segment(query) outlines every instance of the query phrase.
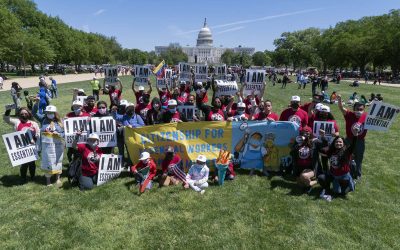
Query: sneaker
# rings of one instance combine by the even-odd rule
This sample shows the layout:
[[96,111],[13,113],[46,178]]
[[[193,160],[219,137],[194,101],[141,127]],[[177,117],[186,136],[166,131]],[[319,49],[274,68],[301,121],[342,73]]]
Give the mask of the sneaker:
[[200,191],[201,196],[202,195],[206,192],[205,191],[204,189]]
[[60,179],[59,178],[56,182],[56,186],[57,188],[61,188],[62,187],[62,183]]
[[48,187],[52,187],[54,185],[50,183],[50,184],[45,185]]
[[323,195],[321,198],[329,202],[333,201],[332,200],[332,196],[330,195]]

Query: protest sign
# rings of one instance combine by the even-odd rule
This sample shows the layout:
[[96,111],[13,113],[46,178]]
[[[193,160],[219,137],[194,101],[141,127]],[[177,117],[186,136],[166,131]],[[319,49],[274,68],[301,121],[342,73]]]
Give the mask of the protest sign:
[[388,130],[400,111],[400,108],[396,106],[389,104],[377,101],[373,101],[370,107],[365,123],[364,129],[380,131],[388,131]]
[[217,80],[229,80],[227,79],[226,78],[227,73],[226,64],[222,64],[224,65],[216,65],[214,68],[214,79]]
[[320,121],[314,121],[313,126],[313,136],[316,138],[320,138],[320,130],[326,131],[325,132],[325,136],[329,142],[332,142],[335,133],[336,133],[334,125],[334,122]]
[[105,79],[105,83],[106,85],[110,85],[112,86],[116,84],[117,82],[118,75],[118,71],[117,67],[113,66],[111,68],[111,66],[109,67],[105,67],[104,69]]
[[208,164],[212,164],[212,160],[217,158],[220,150],[221,149],[229,151],[236,157],[233,160],[235,164],[243,168],[255,168],[254,161],[245,159],[252,157],[247,154],[252,152],[250,143],[257,138],[261,143],[254,148],[260,151],[263,147],[267,153],[262,156],[256,152],[259,157],[256,161],[261,164],[260,167],[266,166],[267,169],[275,171],[279,170],[283,160],[290,161],[290,142],[294,140],[298,134],[298,127],[290,122],[250,121],[252,122],[207,122],[185,123],[170,123],[138,128],[125,128],[125,142],[132,162],[137,162],[139,158],[140,153],[144,151],[150,152],[157,165],[160,166],[168,146],[173,146],[175,150],[182,158],[183,167],[187,170],[196,159],[199,154],[204,154],[209,161]]
[[41,168],[51,174],[59,173],[62,169],[62,162],[64,150],[64,139],[58,134],[51,133],[47,132],[42,132],[40,140],[41,140],[41,151],[46,153],[42,154],[41,164]]
[[208,66],[204,64],[197,64],[195,65],[194,66],[195,77],[194,81],[197,82],[207,82],[208,72]]
[[166,88],[166,79],[162,78],[157,78],[156,80],[156,84],[157,88],[162,89],[162,88]]
[[193,121],[193,116],[195,116],[198,111],[198,109],[193,105],[178,105],[177,108],[178,112],[185,116],[188,122],[189,121]]
[[76,96],[77,100],[81,102],[83,104],[87,103],[86,102],[86,100],[88,96]]
[[106,154],[102,154],[100,159],[99,166],[97,185],[98,186],[99,186],[119,176],[122,170],[122,156],[120,155]]
[[91,125],[92,133],[98,134],[99,138],[99,147],[113,147],[117,146],[116,131],[116,121],[111,116],[108,116],[104,117],[92,117],[91,120]]
[[165,76],[164,74],[165,84],[167,84],[168,86],[172,86],[172,81],[173,73],[172,69],[165,69]]
[[139,65],[135,65],[135,84],[138,86],[146,86],[148,85],[147,80],[150,76],[151,70],[146,66]]
[[5,145],[11,162],[13,167],[29,162],[36,161],[38,157],[36,146],[33,141],[33,138],[30,130],[23,131],[19,131],[3,135],[3,140]]
[[253,90],[256,95],[260,94],[264,94],[261,92],[263,88],[265,79],[265,75],[266,71],[265,70],[247,69],[246,70],[245,81],[246,85],[244,89],[244,93],[246,96],[251,94]]
[[216,96],[227,95],[231,96],[232,95],[236,95],[236,94],[238,91],[238,87],[236,81],[217,80],[215,81],[218,87],[216,92]]
[[179,77],[180,81],[191,81],[192,79],[191,69],[191,65],[187,63],[179,63]]
[[82,131],[82,133],[80,137],[79,136],[78,144],[81,143],[86,143],[87,136],[90,131],[90,118],[88,117],[76,117],[74,118],[68,118],[64,120],[65,138],[66,147],[68,148],[71,147],[74,140],[75,135],[77,131]]

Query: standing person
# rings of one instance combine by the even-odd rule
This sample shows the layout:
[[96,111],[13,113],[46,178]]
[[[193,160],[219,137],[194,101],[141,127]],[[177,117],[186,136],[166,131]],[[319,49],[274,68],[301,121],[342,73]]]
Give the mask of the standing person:
[[51,92],[52,98],[57,98],[58,96],[57,82],[56,81],[53,77],[49,77],[49,79],[51,82],[51,90],[50,88]]
[[[142,193],[147,189],[151,189],[152,187],[152,181],[156,175],[157,167],[156,169],[156,164],[148,152],[142,152],[140,155],[139,162],[131,167],[130,169],[133,174],[134,174],[135,178],[135,182],[140,185],[140,190],[139,188],[140,193]],[[143,176],[142,172],[141,170],[145,169],[148,168],[148,172],[147,176]]]
[[21,106],[20,93],[20,92],[22,89],[18,83],[16,82],[12,82],[11,89],[11,95],[14,105],[15,111],[15,115],[16,117]]
[[56,174],[56,186],[61,187],[62,183],[60,178],[62,171],[62,165],[64,149],[64,132],[63,123],[59,115],[56,106],[50,105],[45,108],[45,114],[37,114],[36,117],[40,118],[41,124],[41,145],[42,153],[41,168],[45,171],[46,183],[47,186],[51,186],[51,177]]
[[84,112],[88,113],[91,117],[92,116],[97,113],[97,109],[95,101],[95,97],[93,96],[88,96],[85,101],[87,103],[83,107]]
[[162,108],[165,109],[167,109],[169,100],[172,98],[172,95],[168,86],[169,85],[164,85],[166,86],[161,89],[157,87],[158,92],[160,100],[162,104]]
[[300,130],[307,125],[308,121],[308,116],[307,112],[301,109],[300,108],[300,97],[298,96],[292,96],[291,98],[290,107],[284,110],[281,114],[279,120],[282,121],[288,121],[292,122],[296,124],[300,127]]
[[41,115],[44,111],[47,105],[49,105],[49,101],[47,93],[47,89],[45,83],[46,82],[41,81],[39,84],[39,89],[38,96],[37,96],[39,99],[39,112]]
[[148,96],[149,99],[152,91],[152,88],[150,80],[151,79],[147,79],[148,84],[149,88],[149,90],[147,91],[145,91],[144,86],[140,86],[138,87],[138,91],[136,91],[135,86],[135,80],[134,78],[132,85],[132,90],[134,93],[136,99],[136,103],[137,107],[138,105],[143,103],[143,98],[145,95]]
[[93,78],[90,82],[90,84],[92,88],[92,94],[97,102],[99,99],[100,83],[97,79],[98,78],[94,77]]
[[99,143],[99,135],[92,133],[87,138],[87,142],[83,144],[77,144],[77,143],[82,132],[78,131],[74,139],[72,146],[82,157],[81,164],[81,170],[82,172],[79,178],[79,182],[80,190],[83,191],[92,189],[97,183],[97,178],[99,166],[100,159],[102,152],[100,148],[98,147]]
[[199,194],[204,194],[205,192],[205,188],[207,188],[208,187],[209,169],[206,164],[206,157],[203,155],[199,155],[196,160],[196,164],[193,164],[190,168],[188,173],[186,176],[186,180],[189,186],[195,191],[201,193]]
[[0,74],[0,89],[3,89],[3,84],[4,80],[2,76]]
[[[110,107],[112,107],[115,105],[119,106],[119,102],[121,99],[122,92],[123,88],[122,84],[119,80],[119,78],[117,78],[118,81],[114,87],[113,85],[109,87],[109,93],[110,103]],[[118,89],[116,88],[118,85]]]
[[303,88],[304,90],[307,84],[309,79],[308,74],[305,74],[302,82],[303,86]]
[[252,115],[251,120],[264,121],[262,120],[274,121],[278,121],[279,119],[278,115],[272,111],[272,102],[269,100],[265,100],[267,101],[262,101],[259,106],[260,112],[254,115]]
[[289,82],[289,78],[286,72],[283,77],[282,83],[282,87],[280,88],[286,88],[287,83]]
[[353,111],[350,111],[343,107],[342,99],[341,95],[338,95],[338,105],[340,110],[344,116],[345,120],[346,130],[346,137],[345,141],[348,145],[355,137],[354,156],[355,166],[353,166],[352,173],[353,178],[357,180],[361,180],[362,172],[362,164],[365,148],[365,137],[367,133],[367,129],[364,129],[367,114],[365,111],[365,105],[359,102],[355,102],[353,107]]
[[[23,131],[30,130],[33,138],[33,141],[30,143],[35,143],[39,138],[40,134],[40,130],[38,125],[33,119],[31,112],[27,108],[23,107],[18,110],[18,119],[10,118],[11,109],[6,109],[5,113],[3,116],[3,120],[8,124],[13,126],[15,131]],[[20,170],[21,180],[21,184],[26,183],[27,179],[27,171],[29,167],[29,170],[32,181],[35,176],[35,172],[36,168],[35,161],[33,161],[21,165]]]

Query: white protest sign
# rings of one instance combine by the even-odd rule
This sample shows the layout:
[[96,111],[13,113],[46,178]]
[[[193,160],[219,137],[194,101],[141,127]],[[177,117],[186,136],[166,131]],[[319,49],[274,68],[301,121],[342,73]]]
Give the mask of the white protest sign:
[[325,136],[330,143],[333,139],[335,133],[336,133],[334,125],[334,122],[320,121],[314,121],[313,126],[313,134],[315,138],[319,138],[319,132],[320,130],[324,130],[325,132]]
[[77,100],[81,102],[83,104],[87,103],[86,102],[86,100],[88,96],[76,96]]
[[150,76],[151,70],[146,66],[139,65],[135,65],[135,84],[139,86],[146,86],[148,85],[147,80]]
[[97,185],[98,186],[102,185],[110,180],[115,178],[119,176],[122,170],[122,155],[104,154],[102,154],[100,159],[99,166]]
[[170,86],[172,85],[172,77],[173,73],[172,69],[165,69],[165,73],[164,77],[165,81],[165,84],[169,84],[167,85]]
[[364,129],[380,131],[386,131],[388,130],[400,111],[400,108],[396,106],[389,104],[377,101],[373,101],[371,105],[365,122]]
[[231,96],[232,95],[236,95],[236,94],[238,91],[238,87],[236,81],[217,80],[215,81],[218,87],[216,92],[216,96],[227,95]]
[[196,64],[195,66],[194,64],[195,73],[195,77],[194,81],[197,82],[207,82],[208,70],[208,66],[204,64]]
[[162,78],[157,78],[156,80],[156,84],[157,88],[163,89],[161,88],[166,88],[166,79]]
[[191,65],[187,63],[179,63],[179,75],[180,81],[191,81],[192,77],[191,76]]
[[226,78],[227,73],[226,64],[222,64],[224,65],[216,65],[214,68],[214,79],[219,80],[225,80]]
[[244,89],[244,93],[246,96],[251,94],[253,89],[256,95],[260,94],[263,88],[265,79],[265,75],[266,71],[265,70],[247,69],[246,68],[246,72],[245,79],[246,85]]
[[92,133],[98,134],[100,142],[99,143],[99,147],[113,147],[117,146],[116,131],[117,130],[116,125],[116,121],[111,116],[108,116],[104,117],[92,117],[90,123],[91,121],[91,125]]
[[198,111],[198,109],[193,105],[178,105],[177,108],[178,112],[182,114],[186,117],[187,121],[193,121],[193,116],[195,116]]
[[105,80],[105,84],[108,85],[115,85],[115,84],[117,81],[118,75],[118,71],[117,67],[113,66],[115,67],[106,67],[104,68]]
[[3,135],[3,140],[5,145],[11,162],[13,167],[29,162],[36,161],[38,158],[37,150],[35,144],[32,144],[32,135],[30,130],[26,130],[24,131],[19,131]]
[[82,133],[80,137],[79,138],[78,143],[86,143],[87,136],[90,131],[90,122],[89,117],[78,117],[74,118],[70,118],[64,119],[64,124],[65,140],[66,146],[67,148],[72,147],[72,144],[74,140],[76,132],[78,131],[82,131]]

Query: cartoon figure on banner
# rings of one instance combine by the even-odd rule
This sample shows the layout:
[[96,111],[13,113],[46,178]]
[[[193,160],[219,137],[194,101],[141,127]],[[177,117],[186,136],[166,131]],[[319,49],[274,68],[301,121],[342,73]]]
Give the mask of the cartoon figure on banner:
[[247,123],[240,125],[240,129],[245,128],[245,132],[242,139],[237,143],[234,149],[234,153],[235,159],[239,159],[241,169],[242,168],[263,169],[264,163],[263,158],[267,153],[266,148],[262,145],[262,141],[263,137],[261,133],[257,132],[250,134],[250,130],[247,127]]
[[264,157],[264,166],[269,170],[273,170],[277,171],[280,169],[273,169],[273,166],[280,166],[279,152],[278,148],[274,145],[275,138],[275,134],[273,133],[267,133],[266,136],[265,141],[265,145],[267,152],[267,153]]

